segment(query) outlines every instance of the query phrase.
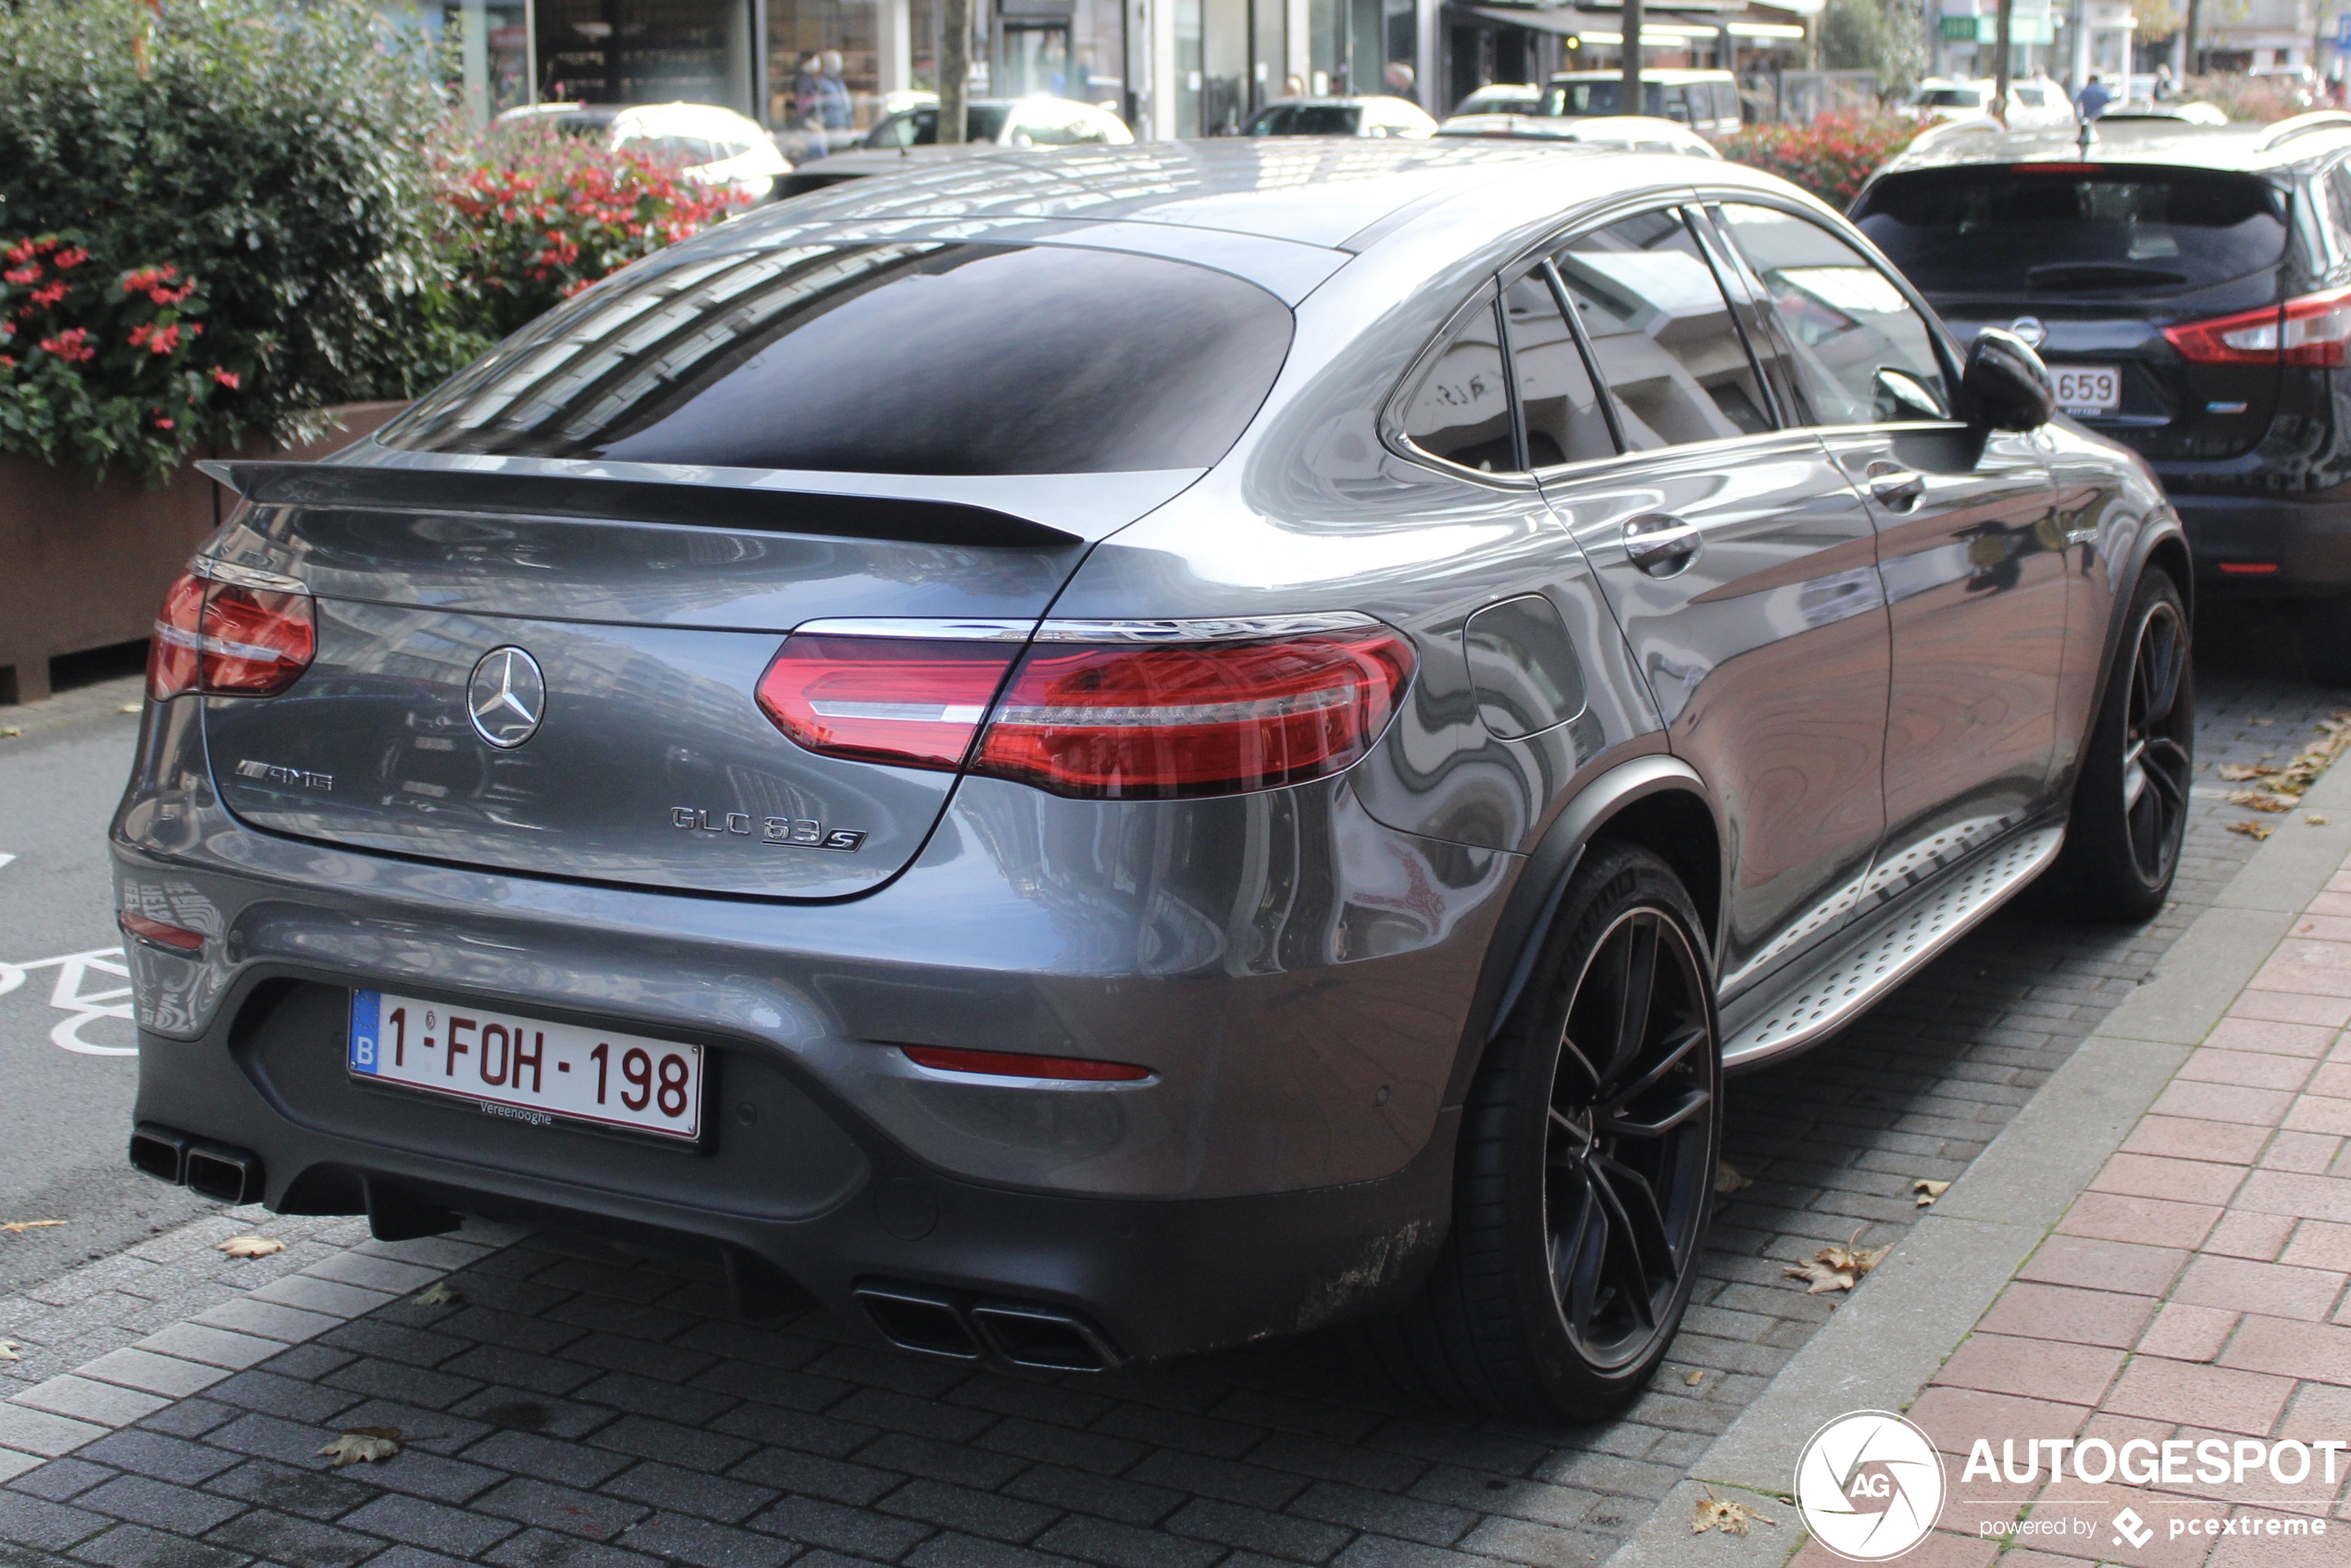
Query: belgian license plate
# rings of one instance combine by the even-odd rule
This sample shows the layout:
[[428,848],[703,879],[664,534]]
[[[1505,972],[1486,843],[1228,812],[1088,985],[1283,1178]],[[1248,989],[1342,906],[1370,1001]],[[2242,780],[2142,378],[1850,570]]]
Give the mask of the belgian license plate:
[[687,1139],[699,1138],[703,1064],[701,1046],[569,1026],[479,1008],[360,989],[353,997],[346,1066],[354,1076],[442,1094],[475,1103],[482,1112],[545,1125],[555,1120],[588,1122]]
[[2119,407],[2121,397],[2121,372],[2118,367],[2077,365],[2052,365],[2050,369],[2059,407],[2071,412],[2109,412]]

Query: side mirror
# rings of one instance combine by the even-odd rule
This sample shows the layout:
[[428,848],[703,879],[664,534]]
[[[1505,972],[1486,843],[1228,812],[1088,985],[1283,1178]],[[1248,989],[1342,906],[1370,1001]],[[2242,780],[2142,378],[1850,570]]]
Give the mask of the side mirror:
[[1978,333],[1969,352],[1962,374],[1962,385],[1977,403],[1978,422],[2001,429],[2026,431],[2047,423],[2056,411],[2056,394],[2047,368],[2033,348],[2010,331],[1988,327]]

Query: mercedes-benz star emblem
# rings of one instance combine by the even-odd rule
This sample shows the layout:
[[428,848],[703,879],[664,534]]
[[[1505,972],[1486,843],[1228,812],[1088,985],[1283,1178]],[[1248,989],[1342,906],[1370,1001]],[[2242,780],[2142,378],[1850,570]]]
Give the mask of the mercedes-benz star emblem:
[[2009,330],[2028,346],[2037,350],[2046,337],[2046,329],[2040,319],[2032,316],[2022,316],[2011,322]]
[[467,703],[472,727],[491,746],[509,750],[529,740],[540,726],[544,714],[545,684],[542,670],[529,653],[516,646],[504,646],[487,653],[475,666],[469,681]]

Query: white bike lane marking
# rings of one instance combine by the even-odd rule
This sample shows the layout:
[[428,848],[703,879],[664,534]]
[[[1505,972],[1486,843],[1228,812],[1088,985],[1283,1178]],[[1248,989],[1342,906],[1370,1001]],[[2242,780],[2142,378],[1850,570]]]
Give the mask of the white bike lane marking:
[[[56,966],[58,972],[50,994],[50,1005],[69,1014],[50,1029],[50,1041],[67,1052],[93,1056],[132,1056],[137,1047],[102,1045],[83,1039],[81,1030],[94,1019],[117,1019],[128,1022],[133,1017],[132,989],[127,984],[116,988],[104,983],[108,978],[129,979],[123,948],[116,946],[18,964],[0,962],[0,996],[23,987],[31,972]],[[91,989],[93,976],[101,989]]]
[[[118,1057],[136,1055],[137,1046],[106,1046],[83,1039],[81,1030],[94,1019],[117,1019],[130,1023],[133,1016],[132,988],[127,985],[88,990],[92,975],[128,980],[129,973],[120,945],[18,964],[0,961],[0,996],[22,988],[32,971],[56,966],[59,971],[51,991],[50,1005],[69,1014],[52,1027],[49,1039],[59,1048],[78,1054]],[[0,870],[19,857],[0,851]]]

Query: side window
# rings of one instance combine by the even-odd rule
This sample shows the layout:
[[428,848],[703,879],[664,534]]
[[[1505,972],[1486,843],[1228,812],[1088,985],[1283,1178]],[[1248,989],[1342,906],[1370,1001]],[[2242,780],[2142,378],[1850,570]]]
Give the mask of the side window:
[[1474,306],[1465,311],[1442,346],[1424,367],[1405,400],[1402,412],[1403,433],[1415,447],[1426,454],[1484,472],[1508,472],[1519,468],[1491,284]]
[[1644,449],[1756,433],[1772,429],[1767,399],[1715,274],[1675,210],[1667,209],[1627,218],[1573,240],[1553,257],[1586,328],[1598,371],[1618,405],[1619,421],[1627,447]]
[[1617,450],[1583,355],[1542,273],[1537,270],[1504,289],[1502,293],[1511,369],[1516,377],[1529,466],[1538,469],[1561,464],[1616,455]]
[[1665,96],[1666,117],[1686,126],[1691,123],[1693,118],[1686,87],[1668,87]]
[[1890,280],[1849,243],[1807,218],[1734,202],[1720,207],[1721,225],[1761,280],[1789,351],[1789,371],[1817,424],[1844,425],[1950,417],[1951,395],[1928,325]]
[[1718,119],[1735,122],[1741,118],[1741,107],[1735,87],[1730,82],[1718,82],[1713,85],[1714,114]]
[[2337,251],[2351,257],[2351,160],[2336,166],[2328,175],[2325,181],[2325,202],[2338,239]]

